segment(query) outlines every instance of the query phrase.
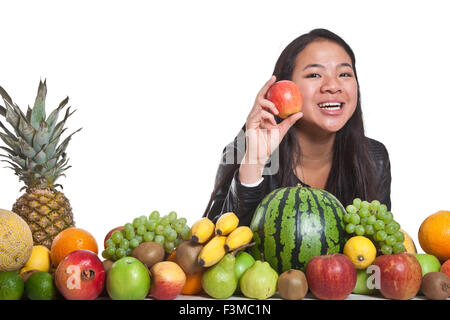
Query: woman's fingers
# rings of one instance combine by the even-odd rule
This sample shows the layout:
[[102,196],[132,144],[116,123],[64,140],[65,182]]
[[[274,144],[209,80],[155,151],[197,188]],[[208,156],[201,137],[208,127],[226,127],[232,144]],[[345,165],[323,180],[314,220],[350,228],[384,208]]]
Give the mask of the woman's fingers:
[[261,110],[261,119],[266,120],[272,124],[274,126],[278,125],[277,124],[273,114],[265,110]]
[[279,112],[274,103],[269,100],[265,99],[260,99],[259,98],[258,103],[261,107],[270,111],[271,111],[272,114],[277,115],[279,114]]
[[260,98],[264,99],[268,90],[272,84],[276,82],[276,77],[277,76],[273,75],[272,76],[264,85],[261,89],[258,94],[258,98]]
[[303,113],[302,112],[298,112],[291,115],[282,121],[278,126],[279,126],[281,138],[285,137],[284,136],[287,132],[299,119],[303,117]]

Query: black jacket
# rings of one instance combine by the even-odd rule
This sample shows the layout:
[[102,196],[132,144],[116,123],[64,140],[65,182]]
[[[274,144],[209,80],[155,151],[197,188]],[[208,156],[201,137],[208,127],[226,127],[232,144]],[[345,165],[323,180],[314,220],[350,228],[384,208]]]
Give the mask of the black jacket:
[[[226,146],[222,154],[222,158],[217,171],[215,182],[216,187],[224,174],[230,177],[222,187],[217,191],[209,208],[204,215],[215,222],[221,214],[232,211],[238,216],[240,225],[250,225],[253,214],[257,206],[267,194],[275,189],[280,187],[279,174],[263,174],[264,179],[262,183],[255,187],[248,187],[241,184],[238,178],[238,174],[239,168],[230,163],[230,159],[242,159],[245,152],[245,146],[238,146],[236,143],[238,136],[235,140]],[[376,164],[376,190],[378,195],[380,195],[380,202],[386,204],[389,211],[391,208],[391,201],[390,197],[391,185],[391,177],[389,156],[386,148],[382,143],[369,138],[369,150]],[[305,185],[299,179],[298,183]]]

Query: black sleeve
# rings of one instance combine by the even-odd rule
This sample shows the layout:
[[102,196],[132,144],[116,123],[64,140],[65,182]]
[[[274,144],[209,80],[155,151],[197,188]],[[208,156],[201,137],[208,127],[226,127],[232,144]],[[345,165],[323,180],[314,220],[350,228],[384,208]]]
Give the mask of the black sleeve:
[[238,139],[242,138],[241,134],[244,134],[244,142],[245,140],[245,133],[241,131],[234,141],[226,146],[223,151],[220,163],[216,174],[215,185],[210,205],[204,215],[214,222],[224,213],[232,211],[238,216],[240,225],[249,225],[251,221],[254,211],[264,196],[270,179],[265,178],[258,186],[253,187],[249,187],[242,185],[238,178],[239,164],[245,153],[245,145],[237,143]]
[[385,146],[381,143],[377,141],[372,140],[372,149],[376,166],[377,173],[376,186],[375,190],[378,198],[380,202],[385,204],[390,212],[391,209],[391,168],[389,156],[388,152]]

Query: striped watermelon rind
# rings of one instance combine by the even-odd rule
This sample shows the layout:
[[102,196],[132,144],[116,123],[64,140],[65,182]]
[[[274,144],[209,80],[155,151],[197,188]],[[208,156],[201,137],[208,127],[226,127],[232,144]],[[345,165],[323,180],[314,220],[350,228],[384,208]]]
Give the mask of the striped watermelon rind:
[[265,254],[263,258],[276,270],[280,273],[290,269],[295,269],[304,271],[307,263],[312,257],[329,253],[341,253],[346,240],[343,218],[346,210],[335,196],[324,190],[300,186],[275,189],[267,195],[256,208],[250,226],[254,233],[253,240],[257,243],[249,249],[255,259],[261,259],[261,253]]

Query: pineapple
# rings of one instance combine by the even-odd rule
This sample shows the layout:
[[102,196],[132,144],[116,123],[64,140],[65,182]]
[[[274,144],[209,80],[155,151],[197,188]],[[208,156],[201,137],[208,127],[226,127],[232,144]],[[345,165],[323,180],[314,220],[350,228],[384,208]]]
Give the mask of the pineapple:
[[67,129],[63,127],[67,119],[73,114],[68,106],[63,120],[57,123],[59,114],[68,103],[68,97],[62,101],[58,107],[46,118],[45,107],[45,101],[47,90],[45,79],[44,82],[40,81],[37,95],[33,109],[28,108],[26,116],[11,99],[4,89],[0,86],[0,94],[5,102],[5,107],[0,106],[0,113],[13,128],[14,133],[7,129],[0,120],[0,137],[7,147],[0,147],[7,153],[1,156],[7,159],[2,161],[8,163],[18,177],[26,184],[21,190],[26,189],[25,193],[14,204],[12,210],[26,221],[30,227],[35,245],[43,245],[50,248],[54,237],[63,230],[69,227],[75,226],[72,210],[69,201],[64,194],[55,188],[63,186],[54,183],[69,168],[67,155],[65,151],[73,134],[81,130],[79,129],[71,134],[59,143],[62,133]]

